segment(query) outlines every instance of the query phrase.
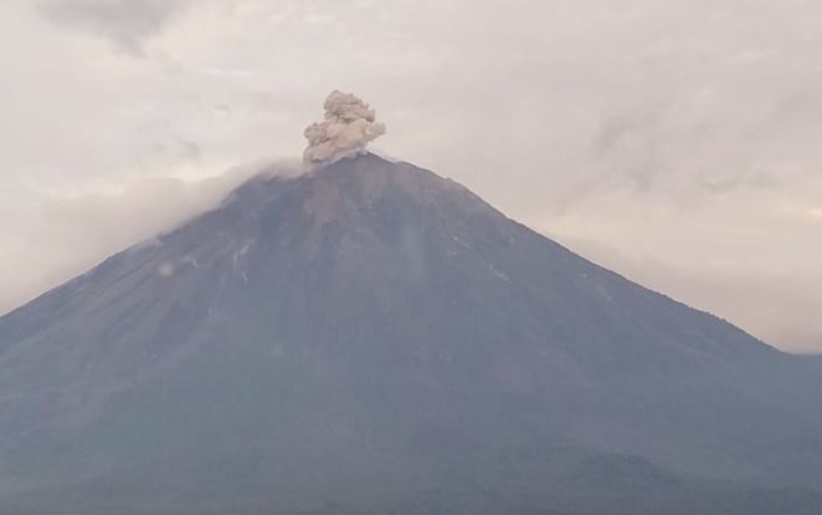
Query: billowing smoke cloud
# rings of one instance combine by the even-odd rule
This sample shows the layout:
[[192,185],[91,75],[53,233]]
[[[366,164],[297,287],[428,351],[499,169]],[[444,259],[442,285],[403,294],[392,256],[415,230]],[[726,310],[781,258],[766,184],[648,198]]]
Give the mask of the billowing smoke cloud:
[[369,105],[353,94],[334,91],[329,96],[325,102],[325,121],[318,123],[314,123],[305,130],[305,136],[308,140],[308,146],[304,153],[304,160],[309,163],[328,163],[363,152],[368,144],[386,132],[384,124],[376,122],[376,112]]

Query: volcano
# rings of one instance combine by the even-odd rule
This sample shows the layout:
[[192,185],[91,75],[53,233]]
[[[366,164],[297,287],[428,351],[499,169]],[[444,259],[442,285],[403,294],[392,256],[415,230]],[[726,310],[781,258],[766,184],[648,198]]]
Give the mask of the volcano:
[[363,154],[290,178],[261,175],[238,188],[218,207],[173,230],[112,257],[95,268],[0,319],[0,513],[269,513],[515,513],[570,515],[651,514],[822,514],[822,412],[818,408],[822,371],[819,359],[782,353],[724,321],[646,289],[588,261],[504,215],[458,184],[412,165]]

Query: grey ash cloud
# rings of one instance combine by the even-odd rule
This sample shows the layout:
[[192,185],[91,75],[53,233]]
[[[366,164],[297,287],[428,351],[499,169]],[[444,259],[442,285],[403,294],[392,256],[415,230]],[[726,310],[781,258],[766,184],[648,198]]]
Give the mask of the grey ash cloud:
[[364,151],[370,142],[386,133],[385,125],[376,121],[376,111],[361,99],[350,93],[346,93],[335,90],[328,97],[324,104],[325,112],[324,120],[309,126],[304,132],[309,144],[304,153],[304,160],[309,163],[329,163]]

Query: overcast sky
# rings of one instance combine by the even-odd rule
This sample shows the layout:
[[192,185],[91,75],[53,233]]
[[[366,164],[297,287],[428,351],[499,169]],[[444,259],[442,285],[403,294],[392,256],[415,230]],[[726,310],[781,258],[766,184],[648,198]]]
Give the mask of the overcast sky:
[[222,174],[236,165],[299,157],[303,151],[303,128],[320,116],[323,99],[333,89],[355,92],[375,106],[389,133],[375,143],[377,149],[458,180],[513,217],[641,283],[729,320],[785,349],[822,351],[822,82],[822,4],[817,0],[116,0],[3,0],[0,4],[0,156],[0,311],[6,310],[96,263],[100,259],[216,201],[244,172]]

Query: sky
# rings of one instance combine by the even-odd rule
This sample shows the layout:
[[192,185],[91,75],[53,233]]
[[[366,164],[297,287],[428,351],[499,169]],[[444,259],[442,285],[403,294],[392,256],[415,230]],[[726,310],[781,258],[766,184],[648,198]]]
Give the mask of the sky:
[[94,265],[105,257],[207,208],[262,163],[292,163],[303,154],[303,129],[321,115],[323,99],[334,89],[356,93],[374,106],[388,133],[373,144],[376,150],[456,179],[508,214],[591,259],[649,287],[731,321],[772,344],[791,351],[822,352],[822,59],[822,3],[810,0],[200,0],[4,0],[0,5],[0,312],[8,310]]

